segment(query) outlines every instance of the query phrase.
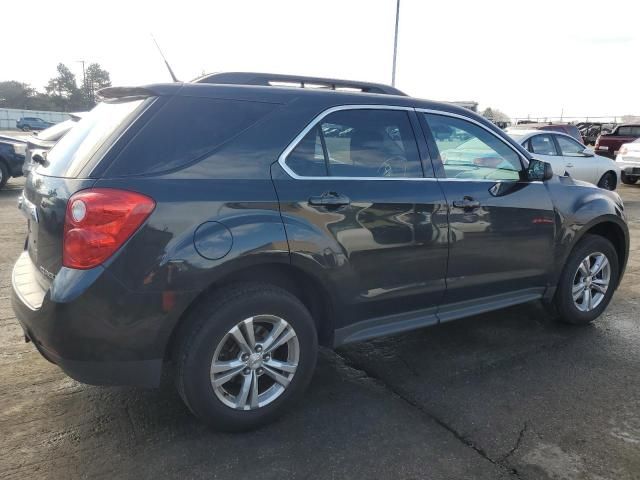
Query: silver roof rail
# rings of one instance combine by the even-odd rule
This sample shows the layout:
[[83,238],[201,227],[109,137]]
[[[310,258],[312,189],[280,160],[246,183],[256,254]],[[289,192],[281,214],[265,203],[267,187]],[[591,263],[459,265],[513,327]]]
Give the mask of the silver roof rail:
[[407,96],[401,91],[388,85],[374,83],[303,76],[278,74],[247,72],[227,72],[210,74],[194,79],[193,83],[227,84],[290,87],[304,88],[325,89],[352,92],[358,92]]

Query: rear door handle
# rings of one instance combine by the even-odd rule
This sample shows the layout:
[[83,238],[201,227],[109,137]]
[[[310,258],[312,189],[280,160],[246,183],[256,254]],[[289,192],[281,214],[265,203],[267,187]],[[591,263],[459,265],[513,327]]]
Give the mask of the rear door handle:
[[573,167],[575,166],[571,163],[567,163],[566,166],[567,167]]
[[351,202],[349,198],[345,195],[334,192],[326,192],[319,196],[313,196],[309,198],[308,203],[313,206],[320,206],[337,208],[337,207],[349,205]]
[[453,201],[453,206],[457,208],[468,209],[475,209],[480,207],[480,202],[475,200],[472,197],[466,196],[462,199],[464,200]]

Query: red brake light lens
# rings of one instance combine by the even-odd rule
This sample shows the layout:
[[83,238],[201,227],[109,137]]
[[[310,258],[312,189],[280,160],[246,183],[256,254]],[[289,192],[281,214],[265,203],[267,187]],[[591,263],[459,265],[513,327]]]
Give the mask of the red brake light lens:
[[63,242],[63,266],[76,269],[89,269],[101,264],[114,254],[146,220],[155,207],[155,201],[149,197],[141,194],[124,190],[105,188],[82,190],[69,199],[66,211]]

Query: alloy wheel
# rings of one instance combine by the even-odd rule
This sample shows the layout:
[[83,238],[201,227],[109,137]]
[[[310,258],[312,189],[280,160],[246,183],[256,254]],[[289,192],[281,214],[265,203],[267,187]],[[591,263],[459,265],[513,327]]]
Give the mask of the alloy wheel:
[[238,410],[255,410],[271,403],[283,394],[295,375],[298,366],[300,354],[300,344],[296,333],[291,325],[282,318],[272,315],[258,315],[243,320],[227,332],[215,350],[210,369],[211,384],[218,399],[228,407]]
[[574,276],[572,291],[573,299],[575,305],[577,309],[583,312],[588,312],[598,307],[603,300],[609,287],[611,276],[611,268],[610,263],[606,256],[600,252],[596,252],[588,255],[581,261]]

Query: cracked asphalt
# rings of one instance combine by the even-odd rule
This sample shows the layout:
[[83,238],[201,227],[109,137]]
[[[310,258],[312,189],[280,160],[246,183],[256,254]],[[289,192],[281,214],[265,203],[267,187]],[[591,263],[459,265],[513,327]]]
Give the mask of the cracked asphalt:
[[41,357],[31,344],[25,344],[10,306],[10,271],[24,241],[25,223],[14,206],[23,182],[13,179],[0,194],[0,358],[0,478],[136,478],[258,478],[531,479],[640,479],[640,200],[640,186],[620,186],[632,231],[632,252],[625,279],[604,316],[591,326],[579,328],[554,324],[536,302],[431,328],[321,352],[317,373],[302,403],[277,423],[248,434],[218,434],[203,428],[186,410],[168,379],[156,390],[87,386],[73,381]]

